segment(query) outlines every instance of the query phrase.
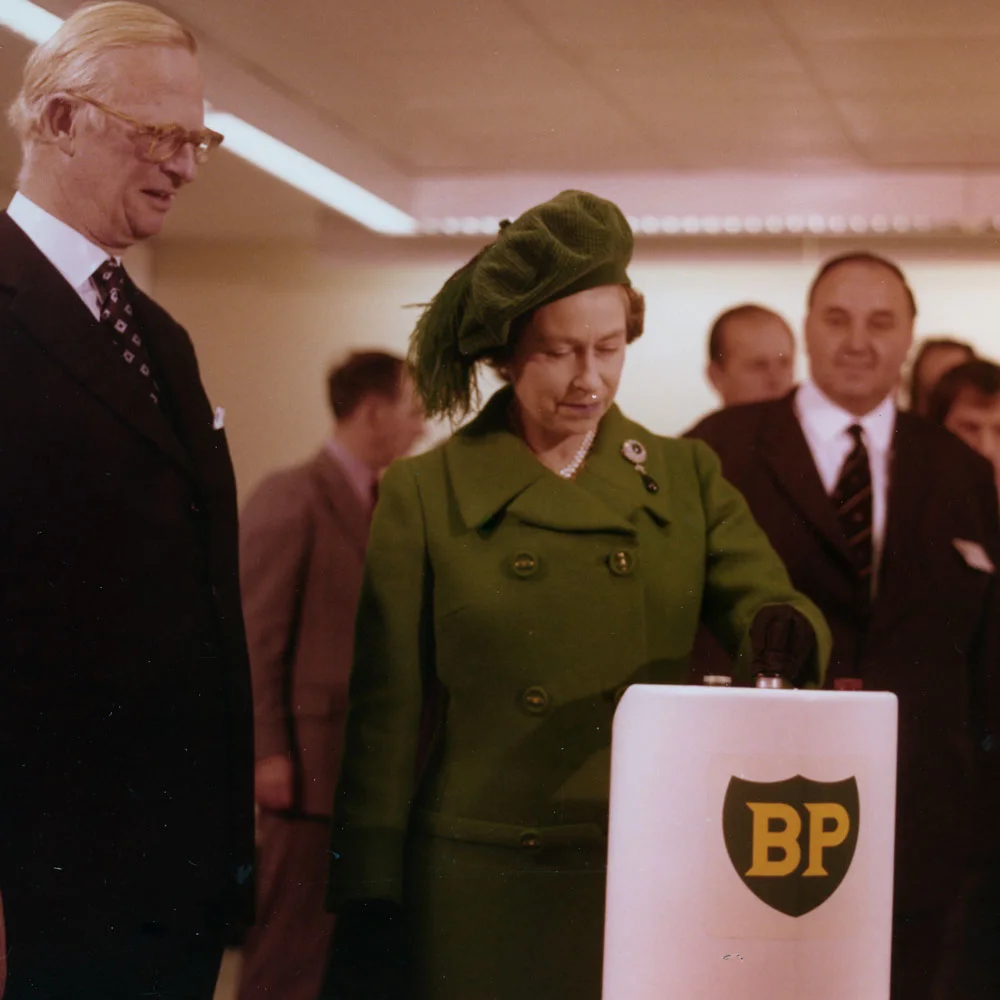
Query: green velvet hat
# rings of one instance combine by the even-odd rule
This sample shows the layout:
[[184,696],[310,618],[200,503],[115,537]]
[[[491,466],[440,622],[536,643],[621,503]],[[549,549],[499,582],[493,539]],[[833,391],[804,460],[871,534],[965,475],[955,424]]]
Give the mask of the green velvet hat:
[[633,251],[633,233],[624,215],[614,203],[583,191],[568,190],[520,215],[514,222],[504,222],[496,239],[450,277],[423,312],[410,339],[409,359],[417,389],[429,415],[463,416],[471,407],[476,386],[475,370],[478,359],[507,345],[513,321],[545,304],[589,288],[614,284],[629,285],[626,269]]

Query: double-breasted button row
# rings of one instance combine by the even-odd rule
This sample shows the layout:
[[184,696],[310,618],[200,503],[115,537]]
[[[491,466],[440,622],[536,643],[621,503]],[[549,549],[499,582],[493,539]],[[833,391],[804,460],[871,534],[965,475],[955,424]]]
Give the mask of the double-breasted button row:
[[[613,575],[622,577],[631,575],[635,571],[637,560],[635,553],[629,550],[622,549],[609,553],[606,559],[609,570]],[[510,557],[509,565],[513,573],[520,578],[528,578],[534,576],[540,568],[540,559],[534,553],[527,551],[519,551]]]
[[521,696],[521,703],[525,710],[531,714],[543,714],[548,710],[551,700],[547,691],[542,686],[532,686],[525,689]]

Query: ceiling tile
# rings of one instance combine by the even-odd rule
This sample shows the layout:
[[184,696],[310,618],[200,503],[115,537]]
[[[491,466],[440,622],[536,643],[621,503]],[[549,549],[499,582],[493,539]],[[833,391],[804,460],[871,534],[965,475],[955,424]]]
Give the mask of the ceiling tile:
[[796,96],[805,93],[815,97],[816,89],[798,56],[781,42],[753,48],[721,42],[713,45],[702,43],[668,49],[632,48],[588,51],[581,61],[582,68],[592,79],[627,101],[646,104],[693,98],[728,101],[732,95],[746,92],[764,94],[779,98],[785,92]]
[[988,0],[880,0],[809,0],[766,0],[774,13],[795,34],[804,39],[880,39],[977,37],[986,34],[1000,34],[1000,5]]
[[[372,114],[351,119],[353,126],[422,173],[482,170],[612,170],[670,166],[646,130],[626,120],[598,98],[585,102],[575,101],[557,92],[533,103],[492,107],[469,102],[437,107],[431,105],[399,108],[391,115]],[[360,106],[351,109],[352,115],[365,110]]]
[[685,162],[688,168],[709,171],[723,168],[766,169],[805,169],[833,163],[863,166],[857,151],[843,131],[837,119],[822,106],[796,108],[746,102],[733,105],[712,123],[695,107],[685,112],[661,117],[653,133],[667,149],[670,155]]
[[938,96],[902,96],[897,97],[885,96],[869,99],[840,100],[837,105],[858,141],[864,143],[874,140],[924,136],[932,140],[960,142],[965,138],[991,137],[1000,150],[1000,104],[990,95],[971,96],[960,102]]
[[537,24],[555,41],[570,46],[629,48],[641,45],[655,47],[694,41],[741,41],[759,44],[777,37],[777,30],[760,0],[666,0],[575,0],[507,0],[508,5],[521,11],[526,19]]
[[823,88],[831,95],[862,98],[885,95],[954,96],[987,92],[993,94],[1000,93],[1000,59],[998,55],[998,39],[926,39],[833,41],[810,43],[804,47],[804,55]]
[[960,141],[945,141],[923,135],[881,138],[869,142],[866,146],[866,160],[873,168],[890,170],[918,168],[928,170],[995,170],[1000,168],[1000,153],[995,134],[990,136],[981,135],[963,136]]
[[206,37],[264,65],[277,74],[307,60],[320,67],[340,57],[361,53],[376,61],[391,52],[421,50],[445,56],[463,52],[487,52],[534,43],[534,31],[502,2],[473,0],[367,0],[289,0],[283,4],[268,0],[221,0],[207,4],[202,0],[171,0],[171,10]]
[[931,168],[943,165],[960,165],[972,167],[995,167],[1000,161],[1000,104],[989,94],[971,95],[959,102],[941,96],[883,96],[876,99],[838,100],[838,106],[858,144],[865,150],[867,158],[874,166],[891,167]]

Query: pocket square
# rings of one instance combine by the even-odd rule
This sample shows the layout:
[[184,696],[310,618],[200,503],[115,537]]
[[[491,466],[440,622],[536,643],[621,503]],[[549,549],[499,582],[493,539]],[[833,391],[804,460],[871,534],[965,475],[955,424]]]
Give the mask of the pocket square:
[[984,549],[979,543],[970,540],[955,538],[952,544],[971,568],[988,573],[995,573],[995,566]]
[[224,428],[225,416],[225,408],[220,406],[215,408],[213,420],[213,429],[220,430]]

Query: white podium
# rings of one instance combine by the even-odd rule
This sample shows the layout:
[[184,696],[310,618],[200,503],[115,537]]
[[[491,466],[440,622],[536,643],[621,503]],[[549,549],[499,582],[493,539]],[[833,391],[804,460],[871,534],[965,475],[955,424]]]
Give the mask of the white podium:
[[896,763],[897,706],[894,694],[764,690],[639,685],[628,688],[617,710],[613,731],[603,1000],[887,1000],[889,993]]

